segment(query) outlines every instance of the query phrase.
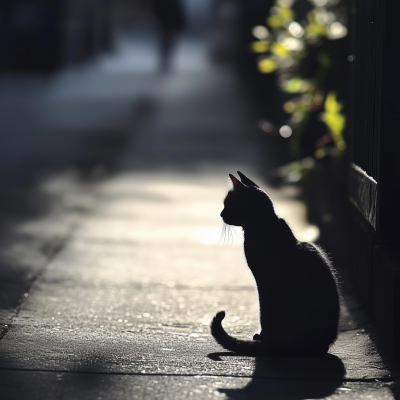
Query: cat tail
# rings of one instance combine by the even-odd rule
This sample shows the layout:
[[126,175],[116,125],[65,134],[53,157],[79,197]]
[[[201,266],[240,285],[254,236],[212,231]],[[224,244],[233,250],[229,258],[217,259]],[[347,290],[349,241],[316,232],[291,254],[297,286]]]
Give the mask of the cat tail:
[[216,314],[211,323],[211,333],[217,342],[226,349],[235,352],[242,354],[251,355],[259,355],[265,353],[265,346],[263,342],[257,341],[253,341],[243,340],[237,339],[231,336],[226,332],[222,326],[221,322],[225,317],[225,311],[221,311]]
[[324,342],[319,344],[318,341],[306,341],[309,343],[295,343],[287,344],[279,343],[269,344],[265,342],[257,340],[243,340],[237,339],[229,335],[223,328],[221,323],[225,316],[225,311],[221,311],[216,314],[211,323],[211,333],[218,343],[226,349],[243,355],[254,356],[264,355],[267,356],[324,356],[328,351],[330,345]]

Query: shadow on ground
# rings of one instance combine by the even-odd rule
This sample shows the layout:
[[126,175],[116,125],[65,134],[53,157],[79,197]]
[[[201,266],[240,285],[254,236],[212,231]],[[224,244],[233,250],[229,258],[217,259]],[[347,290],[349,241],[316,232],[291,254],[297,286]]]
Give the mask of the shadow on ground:
[[[247,398],[259,398],[260,394],[264,398],[284,400],[317,399],[326,397],[334,393],[337,388],[341,386],[346,372],[344,365],[340,358],[331,354],[321,357],[307,357],[301,358],[279,357],[255,357],[255,367],[252,380],[245,387],[238,389],[219,388],[218,391],[227,395],[228,399]],[[234,353],[228,352],[222,352],[218,353],[211,353],[207,357],[215,361],[222,361],[221,357],[233,357],[238,356]]]
[[[103,363],[98,364],[97,372],[88,372],[92,369],[92,360],[87,360],[88,366],[81,365],[78,371],[34,371],[12,370],[0,371],[0,377],[4,378],[2,388],[10,399],[25,399],[24,394],[29,393],[29,400],[40,399],[44,391],[53,398],[68,399],[73,394],[76,399],[84,399],[88,395],[98,398],[104,398],[128,396],[132,398],[177,399],[183,399],[193,395],[204,395],[200,398],[213,398],[217,395],[225,395],[227,399],[254,399],[299,400],[324,398],[333,394],[342,383],[342,379],[345,373],[344,365],[338,357],[329,354],[325,357],[311,358],[269,358],[259,357],[255,359],[255,369],[252,378],[235,376],[231,377],[215,376],[191,376],[123,374],[113,374],[102,372],[99,364],[106,365],[114,360],[103,359]],[[235,353],[210,353],[208,357],[214,360],[221,360],[221,357],[235,357]],[[298,376],[301,370],[302,377]]]

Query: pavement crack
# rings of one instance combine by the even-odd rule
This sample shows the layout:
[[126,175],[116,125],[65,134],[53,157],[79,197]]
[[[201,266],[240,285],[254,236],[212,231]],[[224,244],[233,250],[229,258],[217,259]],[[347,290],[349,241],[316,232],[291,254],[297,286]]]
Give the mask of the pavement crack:
[[13,326],[13,322],[18,315],[20,311],[23,304],[23,300],[29,296],[29,293],[33,286],[44,273],[46,269],[50,263],[61,251],[65,246],[72,236],[72,234],[76,228],[76,224],[72,223],[66,234],[62,237],[55,241],[49,250],[46,255],[47,257],[46,261],[43,266],[37,274],[32,277],[28,280],[19,304],[16,308],[11,318],[11,323],[5,325],[0,328],[0,341],[6,336],[9,331]]

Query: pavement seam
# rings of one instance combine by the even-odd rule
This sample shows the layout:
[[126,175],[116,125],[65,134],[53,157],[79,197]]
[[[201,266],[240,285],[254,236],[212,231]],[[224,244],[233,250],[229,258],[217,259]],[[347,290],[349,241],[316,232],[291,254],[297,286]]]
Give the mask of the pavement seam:
[[119,375],[142,376],[162,376],[185,377],[205,377],[228,378],[238,378],[261,379],[287,380],[294,381],[338,381],[345,382],[378,383],[389,383],[400,379],[400,376],[393,376],[386,378],[343,378],[339,379],[335,378],[300,378],[278,377],[271,376],[267,377],[259,376],[237,375],[219,374],[177,374],[155,373],[151,373],[121,372],[110,372],[88,371],[71,371],[63,370],[41,369],[8,368],[4,368],[0,367],[0,371],[41,372],[57,373],[76,374],[85,374],[108,375]]
[[[30,279],[28,281],[24,291],[25,294],[29,294],[29,292],[35,283],[44,273],[46,269],[53,259],[59,254],[71,237],[73,232],[76,228],[76,223],[73,221],[67,233],[64,237],[59,239],[52,247],[48,253],[46,262],[38,273]],[[10,329],[15,324],[11,323],[2,327],[0,331],[0,341],[4,338]],[[13,316],[12,317],[12,322],[18,316],[21,308],[23,304],[24,297],[22,297],[20,303],[16,308]]]

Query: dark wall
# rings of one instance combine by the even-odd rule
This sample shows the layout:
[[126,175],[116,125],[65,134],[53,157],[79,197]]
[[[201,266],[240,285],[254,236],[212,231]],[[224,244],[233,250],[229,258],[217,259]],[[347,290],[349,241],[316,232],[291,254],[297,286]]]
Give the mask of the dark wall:
[[57,69],[62,66],[82,61],[92,56],[101,50],[110,48],[111,42],[111,34],[112,16],[110,0],[65,0],[61,1],[47,0],[0,0],[0,69],[4,72],[49,72]]

